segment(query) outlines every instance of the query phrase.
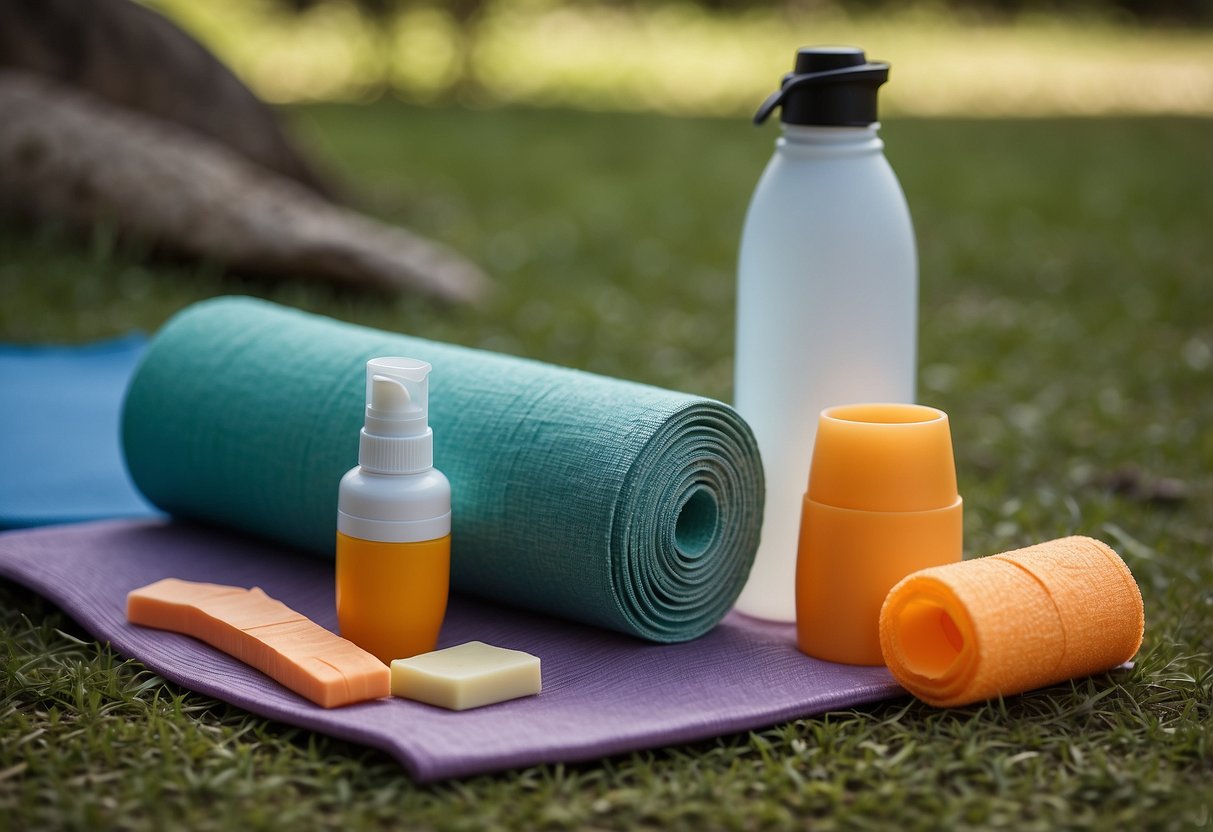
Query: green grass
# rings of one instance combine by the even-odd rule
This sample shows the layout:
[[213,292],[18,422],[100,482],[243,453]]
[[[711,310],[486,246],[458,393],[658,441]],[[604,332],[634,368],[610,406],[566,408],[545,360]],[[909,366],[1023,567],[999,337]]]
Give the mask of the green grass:
[[[883,134],[912,206],[922,253],[920,399],[950,412],[966,513],[966,551],[975,556],[1076,532],[1104,538],[1125,555],[1146,597],[1147,633],[1136,668],[967,709],[937,711],[907,700],[814,718],[692,746],[649,751],[577,767],[548,766],[425,787],[413,785],[390,758],[262,720],[175,687],[92,641],[51,605],[10,584],[0,588],[4,701],[0,708],[0,828],[525,828],[949,828],[1078,829],[1201,828],[1213,820],[1213,365],[1213,123],[1194,120],[906,121],[888,123]],[[305,138],[382,214],[461,247],[498,276],[499,292],[479,308],[446,308],[412,298],[389,300],[315,286],[278,286],[223,276],[217,266],[141,265],[139,247],[100,232],[78,244],[60,231],[0,227],[0,339],[81,340],[157,325],[187,302],[224,292],[248,292],[357,321],[519,354],[727,398],[730,394],[734,258],[744,207],[776,134],[734,122],[533,110],[430,110],[381,105],[310,107],[292,113]]]

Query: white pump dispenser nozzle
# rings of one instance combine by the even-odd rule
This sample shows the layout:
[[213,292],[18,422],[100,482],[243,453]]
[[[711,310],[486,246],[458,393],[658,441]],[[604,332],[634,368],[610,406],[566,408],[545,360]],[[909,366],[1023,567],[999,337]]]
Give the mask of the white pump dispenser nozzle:
[[384,412],[393,414],[421,410],[412,401],[404,384],[398,380],[388,376],[376,374],[372,376],[372,390],[370,408],[375,411]]
[[365,420],[360,439],[359,466],[373,473],[396,474],[418,473],[432,468],[432,432],[428,426],[428,376],[432,366],[425,362],[407,358],[385,357],[367,361],[366,405]]

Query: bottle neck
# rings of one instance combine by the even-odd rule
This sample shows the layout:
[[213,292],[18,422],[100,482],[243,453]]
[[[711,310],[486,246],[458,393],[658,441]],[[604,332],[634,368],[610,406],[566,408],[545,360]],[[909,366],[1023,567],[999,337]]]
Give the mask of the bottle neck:
[[426,472],[433,467],[433,431],[427,427],[422,434],[403,436],[383,436],[370,433],[364,427],[360,433],[358,464],[365,472],[387,475],[412,475]]
[[779,152],[794,155],[821,156],[870,155],[882,153],[884,145],[878,135],[879,121],[863,127],[802,125],[781,123],[782,135],[775,143]]

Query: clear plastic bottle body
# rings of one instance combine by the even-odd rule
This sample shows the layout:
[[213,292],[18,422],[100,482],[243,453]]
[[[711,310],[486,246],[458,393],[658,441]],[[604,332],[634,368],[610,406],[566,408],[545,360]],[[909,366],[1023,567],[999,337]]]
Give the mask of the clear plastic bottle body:
[[787,621],[795,620],[795,574],[801,503],[806,489],[818,413],[829,406],[866,402],[912,402],[915,389],[917,309],[917,259],[912,225],[904,194],[884,155],[876,124],[865,127],[816,127],[785,124],[775,152],[756,189],[746,217],[739,259],[734,387],[734,405],[755,431],[766,473],[766,500],[762,538],[752,572],[736,608],[758,618]]

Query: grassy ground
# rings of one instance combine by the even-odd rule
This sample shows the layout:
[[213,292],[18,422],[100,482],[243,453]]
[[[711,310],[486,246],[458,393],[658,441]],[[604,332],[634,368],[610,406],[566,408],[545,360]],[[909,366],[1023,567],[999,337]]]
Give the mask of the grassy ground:
[[[966,550],[975,556],[1075,532],[1105,538],[1123,554],[1139,579],[1146,603],[1147,637],[1135,669],[980,706],[939,712],[908,700],[801,721],[699,745],[644,752],[579,767],[550,766],[418,788],[380,754],[263,721],[174,687],[90,640],[57,610],[16,586],[1,586],[0,828],[422,828],[754,828],[814,825],[823,828],[1198,828],[1213,825],[1213,528],[1213,123],[1193,120],[907,121],[889,122],[884,133],[916,219],[922,266],[920,398],[951,412],[966,515]],[[479,309],[445,309],[412,298],[388,301],[312,286],[272,286],[222,276],[215,266],[140,265],[137,249],[100,232],[78,247],[60,232],[0,227],[0,339],[79,340],[156,326],[186,302],[224,292],[250,292],[356,321],[516,353],[727,398],[730,392],[734,257],[743,210],[776,132],[724,121],[519,110],[429,110],[381,105],[301,108],[293,116],[316,149],[363,193],[377,212],[462,247],[498,276],[499,292]]]

